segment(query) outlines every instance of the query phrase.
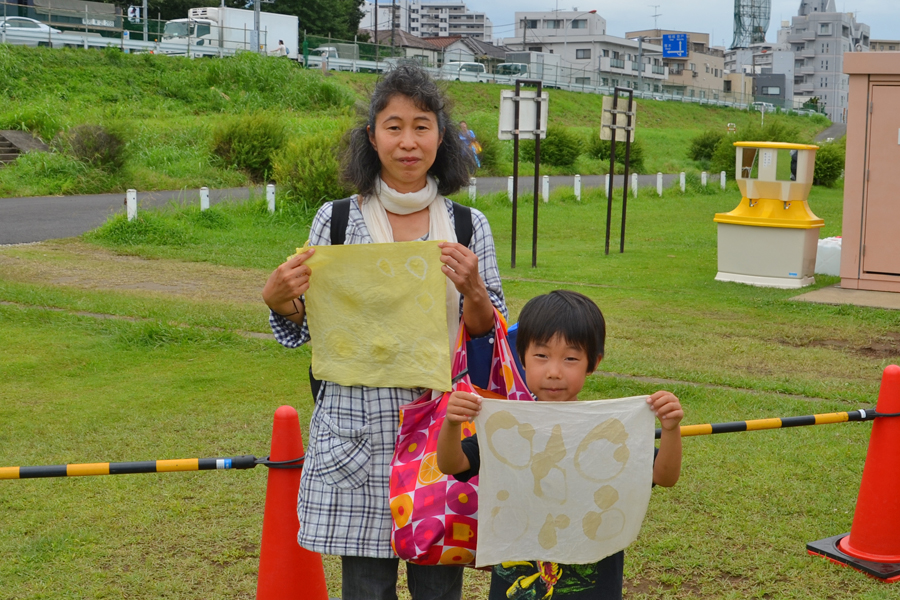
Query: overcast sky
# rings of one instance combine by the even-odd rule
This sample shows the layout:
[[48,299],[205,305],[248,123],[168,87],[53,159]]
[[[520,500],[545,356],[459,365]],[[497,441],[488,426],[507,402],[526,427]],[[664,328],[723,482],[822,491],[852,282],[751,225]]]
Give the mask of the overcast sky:
[[[557,0],[531,0],[463,0],[471,11],[485,11],[494,25],[494,38],[514,37],[514,15],[516,11],[544,11],[577,9],[584,12],[595,9],[607,22],[607,34],[623,37],[625,32],[655,28],[710,33],[714,45],[730,47],[733,36],[734,0]],[[900,0],[835,0],[837,11],[857,13],[857,20],[869,25],[872,39],[900,39]],[[797,13],[802,0],[772,0],[771,18],[766,41],[775,42],[781,20],[790,21]],[[653,14],[660,15],[654,20]]]

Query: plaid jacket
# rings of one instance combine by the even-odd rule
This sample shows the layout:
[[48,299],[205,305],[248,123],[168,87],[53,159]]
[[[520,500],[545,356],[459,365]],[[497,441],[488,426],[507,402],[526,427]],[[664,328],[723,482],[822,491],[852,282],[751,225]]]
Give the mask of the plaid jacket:
[[[396,441],[400,405],[413,401],[424,393],[423,389],[348,387],[323,381],[324,388],[313,412],[298,502],[299,531],[298,541],[304,548],[324,554],[386,558],[396,557],[390,545],[391,517],[389,503],[390,464]],[[469,247],[478,257],[480,273],[493,304],[507,316],[491,230],[482,212],[472,209],[473,234]],[[306,321],[300,326],[271,312],[270,321],[276,340],[287,348],[295,348],[309,341],[310,337]],[[345,244],[373,243],[355,198],[351,204]],[[332,203],[325,203],[315,216],[310,233],[310,244],[329,245]],[[444,200],[452,222],[453,214],[451,200]]]

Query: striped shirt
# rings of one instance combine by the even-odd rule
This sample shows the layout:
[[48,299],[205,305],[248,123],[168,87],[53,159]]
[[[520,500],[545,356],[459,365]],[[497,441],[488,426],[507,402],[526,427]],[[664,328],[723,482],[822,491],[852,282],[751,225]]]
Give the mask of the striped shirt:
[[[313,412],[298,502],[299,531],[297,540],[304,548],[324,554],[386,558],[396,557],[390,545],[391,517],[389,502],[390,462],[395,448],[400,406],[412,402],[424,393],[424,389],[349,387],[323,381],[323,387]],[[493,304],[505,317],[507,314],[491,231],[487,220],[481,212],[472,209],[472,237],[469,247],[478,257],[479,270]],[[287,348],[295,348],[311,340],[306,320],[300,326],[272,312],[270,321],[276,340]],[[344,244],[373,243],[355,197],[351,203]],[[326,203],[317,212],[310,231],[310,245],[330,245],[332,203]],[[453,223],[452,202],[445,199],[445,205]]]

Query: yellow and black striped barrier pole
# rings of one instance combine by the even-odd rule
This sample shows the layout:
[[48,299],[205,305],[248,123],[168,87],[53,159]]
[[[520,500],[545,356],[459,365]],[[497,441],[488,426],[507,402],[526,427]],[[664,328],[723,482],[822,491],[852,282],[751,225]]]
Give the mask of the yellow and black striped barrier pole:
[[9,467],[0,467],[0,479],[17,479],[129,474],[148,473],[180,472],[210,470],[249,469],[261,464],[270,468],[302,468],[304,456],[286,461],[270,461],[268,457],[259,459],[251,455],[226,458],[197,458],[128,462],[72,464],[43,466]]
[[[773,418],[722,423],[689,425],[680,427],[681,437],[727,433],[776,429],[792,427],[828,424],[856,421],[867,421],[882,417],[898,417],[900,413],[885,414],[870,410],[861,409],[853,411],[808,415],[804,416]],[[655,436],[658,440],[661,436],[661,429],[656,429]]]
[[[133,474],[214,470],[247,469],[262,465],[272,468],[302,468],[304,457],[285,461],[270,461],[268,457],[260,458],[250,455],[228,458],[197,458],[111,463],[93,463],[16,467],[0,467],[0,480],[13,479]],[[868,421],[883,417],[899,417],[900,413],[879,413],[874,410],[861,409],[854,411],[720,423],[680,426],[681,437],[750,431],[754,431],[858,421]],[[658,440],[661,436],[661,429],[656,429],[655,436]]]

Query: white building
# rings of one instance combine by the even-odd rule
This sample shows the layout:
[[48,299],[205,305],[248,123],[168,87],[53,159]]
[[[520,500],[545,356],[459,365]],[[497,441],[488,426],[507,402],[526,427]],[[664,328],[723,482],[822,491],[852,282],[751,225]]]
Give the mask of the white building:
[[491,22],[484,12],[471,12],[463,2],[436,2],[432,1],[412,4],[410,10],[410,33],[424,37],[471,37],[489,43],[493,41],[493,30]]
[[515,12],[516,26],[515,37],[505,38],[503,44],[515,50],[549,53],[559,56],[561,77],[575,84],[615,86],[637,88],[642,87],[643,91],[662,92],[667,75],[661,56],[662,49],[660,45],[606,35],[606,20],[591,11],[539,11],[535,12]]
[[809,100],[817,97],[820,107],[824,106],[825,112],[833,122],[845,122],[847,115],[849,83],[849,76],[843,73],[843,55],[848,52],[868,51],[870,43],[870,30],[868,25],[857,22],[853,13],[837,13],[834,0],[802,0],[797,16],[792,18],[788,39],[795,58],[793,91],[795,99]]
[[[392,14],[395,27],[419,37],[471,37],[488,43],[492,42],[493,34],[491,21],[484,12],[471,12],[463,2],[437,2],[433,1],[423,2],[412,0],[394,0],[394,2],[384,1],[378,2],[377,22],[379,31],[392,29]],[[375,3],[365,2],[363,6],[364,15],[359,28],[375,29]]]

